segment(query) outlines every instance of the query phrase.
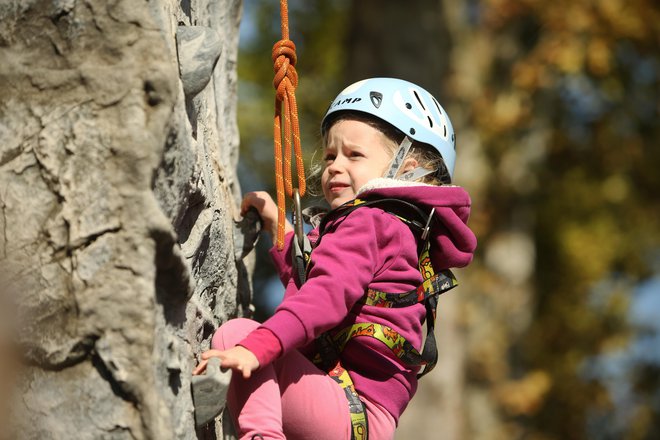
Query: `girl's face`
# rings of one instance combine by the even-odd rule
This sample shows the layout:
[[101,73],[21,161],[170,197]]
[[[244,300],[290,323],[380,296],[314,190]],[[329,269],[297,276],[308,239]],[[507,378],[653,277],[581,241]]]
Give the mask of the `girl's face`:
[[325,198],[333,209],[354,198],[358,190],[369,180],[383,176],[391,162],[392,154],[388,146],[390,142],[384,134],[377,129],[363,122],[352,120],[340,120],[331,126],[327,135],[327,142],[324,152],[325,167],[323,171],[321,181]]

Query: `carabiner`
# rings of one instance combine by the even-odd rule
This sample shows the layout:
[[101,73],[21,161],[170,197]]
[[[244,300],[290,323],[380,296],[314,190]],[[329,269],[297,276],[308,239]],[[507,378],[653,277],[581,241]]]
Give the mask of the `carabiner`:
[[435,211],[435,207],[434,207],[429,215],[428,219],[422,233],[421,238],[421,239],[425,241],[428,237],[428,235],[430,231],[430,225]]
[[303,220],[301,202],[300,194],[297,187],[293,189],[293,216],[294,230],[296,238],[299,244],[301,250],[304,249],[304,236]]

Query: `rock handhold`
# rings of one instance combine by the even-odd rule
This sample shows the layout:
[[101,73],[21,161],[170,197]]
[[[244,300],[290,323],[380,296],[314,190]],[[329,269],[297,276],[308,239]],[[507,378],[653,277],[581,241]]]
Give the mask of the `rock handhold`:
[[176,32],[176,38],[180,77],[183,83],[183,87],[186,97],[193,97],[203,90],[210,80],[213,71],[222,51],[222,40],[216,31],[208,27],[202,26],[179,26]]
[[242,220],[234,223],[234,241],[235,257],[237,261],[248,255],[255,245],[262,227],[261,220],[256,209],[250,208],[247,212]]
[[205,374],[192,377],[192,385],[191,385],[196,426],[200,427],[207,424],[222,412],[225,406],[227,392],[231,378],[231,370],[223,371],[220,368],[220,358],[212,357],[208,362]]

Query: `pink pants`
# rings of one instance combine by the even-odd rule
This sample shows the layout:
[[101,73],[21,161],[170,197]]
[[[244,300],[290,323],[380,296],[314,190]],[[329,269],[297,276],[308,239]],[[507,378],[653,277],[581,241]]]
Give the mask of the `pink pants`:
[[[236,427],[239,439],[249,439],[256,434],[261,434],[264,439],[294,439],[338,440],[351,438],[351,426],[347,400],[343,390],[333,379],[319,369],[298,351],[293,351],[271,364],[261,368],[246,381],[240,374],[233,374],[227,397],[227,405]],[[212,348],[222,350],[233,347],[260,324],[255,321],[240,318],[228,321],[217,330],[212,339]],[[379,405],[364,399],[369,425],[369,436],[371,440],[387,440],[394,438],[395,422],[393,417]]]

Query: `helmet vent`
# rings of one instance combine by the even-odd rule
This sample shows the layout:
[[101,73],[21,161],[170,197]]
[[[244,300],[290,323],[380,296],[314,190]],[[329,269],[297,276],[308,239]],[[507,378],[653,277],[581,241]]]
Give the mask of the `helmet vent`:
[[405,105],[407,109],[412,109],[412,105],[410,103],[406,103]]
[[444,135],[446,138],[447,134],[447,128],[445,124],[444,129]]
[[410,128],[410,134],[413,135],[417,132],[415,130],[414,128]]
[[429,122],[431,128],[433,128],[433,122],[430,116],[427,116],[427,118]]
[[421,106],[423,110],[427,110],[426,109],[418,94],[416,90],[413,90],[413,92],[416,98]]
[[433,101],[437,109],[440,114],[441,115],[442,115],[442,111],[439,104],[435,98],[433,98]]

